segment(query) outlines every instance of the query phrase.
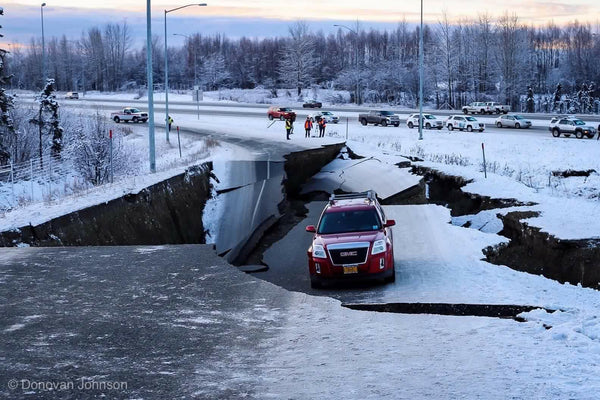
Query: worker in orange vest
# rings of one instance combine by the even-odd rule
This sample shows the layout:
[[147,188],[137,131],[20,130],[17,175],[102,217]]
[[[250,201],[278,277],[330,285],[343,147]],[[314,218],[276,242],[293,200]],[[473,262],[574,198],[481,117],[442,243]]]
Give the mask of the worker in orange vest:
[[324,137],[326,125],[326,121],[325,118],[321,118],[318,123],[319,127],[319,136],[320,138]]
[[313,123],[310,116],[307,116],[307,118],[304,124],[305,132],[305,138],[309,138],[310,137],[310,133],[313,126]]

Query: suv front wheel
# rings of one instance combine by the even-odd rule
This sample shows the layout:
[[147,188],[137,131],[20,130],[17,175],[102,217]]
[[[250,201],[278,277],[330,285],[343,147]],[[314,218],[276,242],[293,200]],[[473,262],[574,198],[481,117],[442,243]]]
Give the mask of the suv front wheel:
[[575,133],[576,138],[579,139],[583,139],[583,131],[581,130],[577,130]]

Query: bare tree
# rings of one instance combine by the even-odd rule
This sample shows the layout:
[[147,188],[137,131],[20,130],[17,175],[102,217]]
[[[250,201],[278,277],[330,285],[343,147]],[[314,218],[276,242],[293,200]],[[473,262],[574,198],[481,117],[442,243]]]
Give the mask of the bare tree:
[[520,69],[524,55],[523,48],[524,38],[524,32],[519,25],[517,15],[505,13],[497,22],[497,33],[498,43],[497,60],[501,74],[501,78],[500,85],[505,97],[505,101],[512,105],[514,110],[518,104],[518,94],[521,89],[519,80],[522,70]]
[[131,38],[127,22],[120,24],[106,24],[104,32],[104,53],[106,57],[106,64],[108,85],[111,90],[117,89],[122,85],[124,80],[125,60],[125,54],[129,51],[131,44]]
[[307,23],[302,20],[290,26],[289,31],[291,38],[284,50],[278,70],[280,78],[285,84],[296,87],[298,96],[300,96],[303,88],[309,87],[312,82],[313,73],[317,65],[314,48],[314,41],[309,32]]
[[455,103],[453,87],[455,78],[457,71],[456,58],[454,48],[454,44],[452,39],[453,33],[453,26],[451,23],[446,10],[442,11],[442,18],[438,23],[438,45],[439,50],[442,55],[444,68],[443,75],[446,81],[447,98],[447,102],[450,107],[454,107]]

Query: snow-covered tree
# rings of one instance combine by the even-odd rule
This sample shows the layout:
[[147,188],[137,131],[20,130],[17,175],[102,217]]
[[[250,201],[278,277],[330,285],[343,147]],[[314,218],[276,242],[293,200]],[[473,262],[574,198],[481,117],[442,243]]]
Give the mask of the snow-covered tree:
[[581,88],[577,94],[580,106],[580,112],[585,113],[589,113],[592,111],[593,99],[593,93],[594,89],[593,86],[593,82],[589,85],[584,82],[581,86]]
[[281,55],[278,71],[280,79],[287,85],[296,87],[298,96],[300,96],[303,88],[310,87],[313,80],[313,75],[317,66],[317,60],[315,53],[314,38],[309,34],[307,22],[299,21],[289,28],[291,39]]
[[[0,165],[4,165],[10,160],[10,153],[6,145],[15,131],[12,119],[11,120],[10,111],[14,105],[12,96],[6,94],[5,90],[5,86],[11,78],[11,76],[6,76],[5,71],[5,60],[7,52],[6,50],[0,48]],[[0,6],[0,15],[3,15],[3,8]],[[1,33],[0,37],[4,37]]]
[[63,134],[63,129],[60,124],[59,117],[59,105],[54,94],[54,79],[48,79],[44,89],[36,99],[39,104],[38,114],[36,118],[30,119],[30,123],[39,126],[39,156],[41,160],[43,156],[43,148],[44,136],[51,136],[51,154],[55,157],[59,157],[63,146],[62,140]]
[[527,92],[526,105],[526,109],[528,113],[532,113],[535,112],[535,103],[533,90],[531,86],[529,86]]
[[560,112],[561,107],[562,91],[562,84],[558,83],[555,90],[553,97],[553,104],[552,111],[556,111]]
[[[111,142],[106,118],[98,112],[93,117],[84,116],[80,117],[80,121],[74,129],[72,140],[69,141],[69,152],[72,156],[74,166],[78,173],[85,179],[94,185],[100,185],[108,182],[110,178],[111,168],[110,150]],[[115,128],[113,134],[112,143],[113,147],[112,156],[113,170],[123,172],[127,171],[127,156],[122,143],[122,139],[123,133],[121,129]]]
[[226,67],[224,56],[221,54],[216,53],[207,58],[204,63],[203,68],[202,77],[207,90],[217,90],[224,82],[230,78],[230,75]]

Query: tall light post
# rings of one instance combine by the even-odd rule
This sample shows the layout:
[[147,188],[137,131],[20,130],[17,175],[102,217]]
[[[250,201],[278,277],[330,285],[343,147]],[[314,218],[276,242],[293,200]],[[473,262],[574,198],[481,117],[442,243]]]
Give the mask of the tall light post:
[[165,87],[165,125],[166,139],[169,143],[169,132],[168,128],[169,126],[168,122],[169,118],[168,105],[168,91],[169,87],[168,80],[168,61],[167,30],[167,14],[178,10],[192,6],[207,6],[207,3],[201,3],[197,4],[189,4],[168,10],[164,9],[164,29],[165,55],[164,53],[165,61],[165,77],[164,81]]
[[423,0],[421,0],[420,19],[420,25],[419,48],[419,140],[423,140],[423,77],[423,61],[424,63],[423,44]]
[[149,154],[150,172],[154,173],[156,171],[155,152],[155,138],[154,115],[153,86],[153,76],[152,53],[152,44],[151,21],[151,0],[147,0],[147,19],[146,23],[147,27],[147,41],[146,45],[147,65],[148,108],[149,146]]
[[340,27],[344,28],[352,32],[355,36],[355,41],[356,41],[355,45],[356,47],[355,62],[356,88],[355,99],[357,106],[359,103],[359,69],[358,56],[359,50],[358,35],[357,31],[356,31],[349,27],[344,25],[339,24],[335,24],[332,26]]
[[46,64],[45,45],[44,26],[43,9],[46,5],[45,1],[44,3],[42,3],[40,8],[41,14],[41,19],[42,41],[42,74],[43,78],[42,87],[45,87],[46,83]]
[[[194,46],[193,56],[194,58],[194,78],[193,85],[191,86],[195,86],[197,82],[197,61],[196,46]],[[181,36],[187,38],[191,45],[192,40],[190,36],[183,34],[175,33],[172,35],[177,36]]]

